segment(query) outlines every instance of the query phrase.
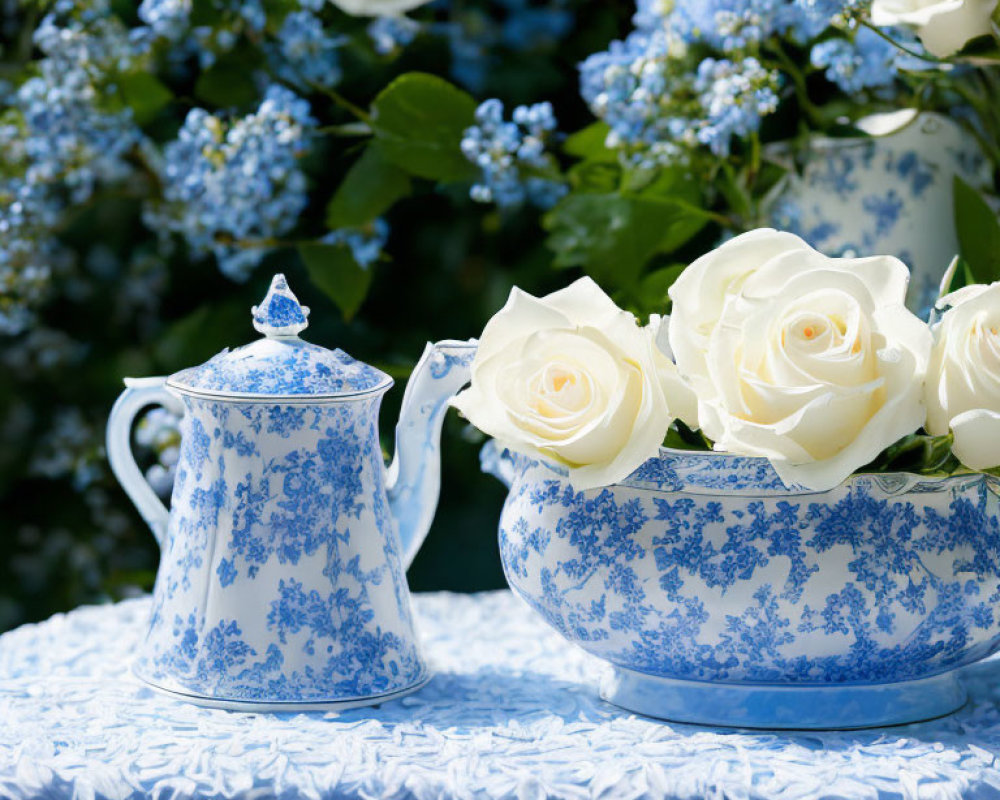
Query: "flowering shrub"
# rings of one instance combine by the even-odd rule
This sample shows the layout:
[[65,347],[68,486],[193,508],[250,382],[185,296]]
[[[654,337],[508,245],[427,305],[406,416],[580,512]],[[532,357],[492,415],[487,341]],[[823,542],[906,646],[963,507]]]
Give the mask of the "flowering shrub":
[[[0,605],[0,625],[149,583],[156,556],[141,525],[109,478],[101,446],[104,421],[124,375],[169,373],[246,339],[245,315],[272,267],[309,276],[317,339],[403,375],[425,339],[474,334],[511,284],[543,292],[562,279],[547,267],[583,271],[629,313],[666,313],[670,285],[681,269],[724,239],[761,225],[791,163],[771,156],[773,144],[795,149],[814,135],[860,135],[853,123],[873,112],[911,107],[942,111],[965,123],[993,164],[1000,164],[1000,122],[995,107],[998,49],[989,25],[992,0],[922,4],[901,0],[639,0],[637,6],[579,0],[144,0],[134,7],[103,0],[22,1],[0,8],[2,79],[0,198],[0,406],[5,446],[0,451],[0,481],[7,535],[0,539],[0,572],[13,595]],[[964,184],[956,190],[961,257],[946,288],[1000,279],[1000,230],[988,200]],[[455,537],[493,522],[489,508],[469,498],[493,491],[487,480],[449,500],[448,485],[472,486],[470,458],[451,419],[440,529]],[[154,484],[167,491],[174,452],[168,419],[139,430]],[[502,580],[491,551],[478,543],[481,583]],[[439,586],[449,566],[431,557],[413,576]],[[960,21],[935,38],[957,8]]]

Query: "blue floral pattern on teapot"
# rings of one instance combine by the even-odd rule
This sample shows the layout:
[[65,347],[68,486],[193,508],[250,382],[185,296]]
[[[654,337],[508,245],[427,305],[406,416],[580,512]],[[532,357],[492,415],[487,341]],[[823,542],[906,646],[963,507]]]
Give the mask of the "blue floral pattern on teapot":
[[[429,676],[415,633],[405,571],[430,525],[440,484],[437,441],[447,400],[466,380],[474,346],[459,341],[429,345],[406,390],[397,436],[397,457],[387,473],[378,436],[378,407],[392,380],[376,369],[298,339],[309,312],[292,295],[283,276],[276,276],[267,298],[254,311],[254,324],[267,337],[166,379],[130,380],[109,421],[108,450],[115,472],[159,539],[162,551],[148,632],[134,670],[146,682],[196,702],[239,708],[341,707],[378,701],[419,687]],[[129,449],[129,430],[136,411],[157,402],[183,411],[181,448],[169,513],[142,480]]]

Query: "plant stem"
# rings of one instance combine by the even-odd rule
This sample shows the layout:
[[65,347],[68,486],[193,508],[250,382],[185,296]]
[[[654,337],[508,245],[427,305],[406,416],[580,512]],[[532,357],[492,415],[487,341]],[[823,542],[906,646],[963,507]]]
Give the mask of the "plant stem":
[[776,38],[769,43],[771,49],[778,61],[781,68],[792,80],[799,105],[810,121],[817,127],[823,127],[823,120],[818,108],[810,99],[805,76],[794,61],[784,50],[781,44]]
[[950,59],[937,57],[925,52],[920,52],[907,47],[887,34],[880,28],[874,25],[869,20],[862,20],[861,25],[865,27],[901,51],[913,57],[930,63],[943,64],[950,64],[955,63]]
[[332,100],[335,104],[349,112],[359,120],[370,127],[372,122],[372,118],[370,114],[346,98],[334,89],[321,86],[310,82],[310,86],[315,90],[324,94]]
[[332,125],[317,127],[314,132],[321,135],[328,135],[338,137],[360,137],[373,135],[370,127],[366,124],[360,122],[340,125]]

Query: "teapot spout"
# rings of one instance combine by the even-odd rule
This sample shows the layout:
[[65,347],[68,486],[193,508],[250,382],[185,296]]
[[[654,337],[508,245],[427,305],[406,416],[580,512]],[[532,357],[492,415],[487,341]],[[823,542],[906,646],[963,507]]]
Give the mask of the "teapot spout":
[[478,341],[445,340],[434,344],[428,343],[407,384],[396,429],[395,454],[387,475],[387,488],[390,507],[400,538],[404,565],[408,568],[427,534],[437,507],[440,487],[440,436],[448,400],[469,381],[471,364],[478,346]]

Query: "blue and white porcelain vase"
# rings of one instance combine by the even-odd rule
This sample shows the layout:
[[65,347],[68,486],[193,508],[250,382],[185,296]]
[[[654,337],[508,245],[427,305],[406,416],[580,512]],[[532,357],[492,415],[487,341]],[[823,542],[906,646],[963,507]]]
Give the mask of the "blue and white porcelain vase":
[[787,161],[789,169],[786,179],[765,210],[769,225],[797,234],[819,250],[834,257],[849,253],[859,256],[894,255],[910,266],[912,277],[907,303],[912,310],[924,319],[936,300],[943,273],[959,250],[953,208],[953,180],[957,176],[979,189],[991,183],[990,168],[972,134],[944,115],[906,110],[865,118],[858,126],[873,135],[869,138],[811,138],[799,169],[793,165],[795,154],[781,145],[770,152],[777,161]]
[[[278,274],[265,300],[253,310],[253,324],[265,337],[169,377],[129,380],[109,419],[107,449],[114,472],[150,526],[162,549],[149,628],[133,671],[156,687],[196,703],[239,709],[341,708],[378,702],[414,690],[427,681],[428,673],[414,629],[405,571],[424,538],[436,507],[439,485],[438,439],[447,399],[466,382],[475,345],[453,341],[428,346],[407,387],[397,433],[397,456],[387,473],[378,437],[378,409],[393,380],[377,369],[298,338],[308,315]],[[130,451],[130,431],[136,413],[156,403],[183,413],[181,447],[169,512],[142,477]]]
[[565,638],[613,665],[600,691],[611,702],[646,715],[702,724],[772,728],[854,728],[911,722],[950,713],[966,701],[956,669],[1000,650],[1000,479],[979,473],[932,478],[900,473],[856,475],[828,492],[786,488],[765,459],[665,449],[620,484],[578,492],[560,467],[503,451],[491,442],[483,451],[483,466],[511,487],[500,520],[500,550],[510,586]]

